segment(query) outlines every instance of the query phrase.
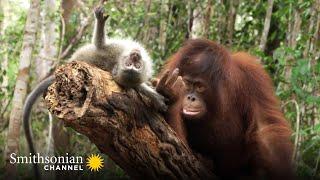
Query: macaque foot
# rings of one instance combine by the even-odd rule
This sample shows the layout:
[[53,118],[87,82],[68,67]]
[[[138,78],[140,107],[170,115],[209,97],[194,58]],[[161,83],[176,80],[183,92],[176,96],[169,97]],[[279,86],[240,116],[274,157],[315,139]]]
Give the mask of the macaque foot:
[[101,22],[105,22],[108,18],[109,16],[104,14],[104,10],[103,6],[98,6],[94,11],[95,16],[97,20]]

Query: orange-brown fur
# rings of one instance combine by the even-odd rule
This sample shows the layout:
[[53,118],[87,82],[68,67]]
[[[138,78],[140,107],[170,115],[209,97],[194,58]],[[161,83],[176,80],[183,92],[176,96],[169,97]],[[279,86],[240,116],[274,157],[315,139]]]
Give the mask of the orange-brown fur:
[[290,140],[291,132],[291,128],[281,112],[278,101],[274,93],[272,81],[256,58],[249,55],[243,52],[232,54],[227,51],[224,47],[208,40],[189,40],[168,61],[163,71],[172,71],[176,68],[179,68],[181,76],[186,75],[203,78],[210,86],[210,93],[206,94],[204,99],[208,107],[206,116],[196,122],[189,121],[181,116],[181,111],[182,105],[181,100],[184,96],[183,88],[179,89],[179,99],[171,105],[167,114],[167,120],[170,126],[175,130],[182,140],[186,142],[193,150],[212,160],[214,164],[214,172],[222,178],[254,178],[265,177],[269,179],[292,178],[293,174],[291,161],[293,148]]

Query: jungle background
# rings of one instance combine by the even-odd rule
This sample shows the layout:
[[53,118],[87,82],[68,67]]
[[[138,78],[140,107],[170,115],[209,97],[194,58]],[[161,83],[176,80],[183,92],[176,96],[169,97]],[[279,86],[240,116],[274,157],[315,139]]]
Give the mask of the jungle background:
[[[156,72],[161,68],[167,58],[175,52],[187,38],[207,38],[218,42],[228,47],[232,51],[247,51],[259,58],[261,62],[272,77],[277,95],[281,101],[281,107],[294,132],[292,139],[295,147],[294,160],[297,166],[297,173],[300,178],[313,179],[320,179],[320,47],[320,0],[196,0],[192,1],[182,0],[134,0],[130,1],[108,0],[104,5],[106,13],[111,17],[107,20],[106,31],[107,37],[130,37],[144,44],[154,61]],[[82,45],[91,41],[94,19],[93,10],[100,2],[92,0],[28,0],[0,0],[0,154],[0,179],[9,165],[5,162],[8,157],[8,152],[16,152],[20,155],[28,155],[28,150],[22,127],[21,116],[21,110],[26,96],[54,67],[65,62],[75,50]],[[49,116],[43,103],[38,103],[32,113],[32,127],[37,149],[42,154],[71,154],[84,156],[99,152],[95,146],[86,138]],[[96,175],[87,171],[87,176],[116,177],[126,178],[125,173],[104,155],[105,163],[104,169]],[[17,165],[18,173],[21,178],[32,178],[32,165]]]

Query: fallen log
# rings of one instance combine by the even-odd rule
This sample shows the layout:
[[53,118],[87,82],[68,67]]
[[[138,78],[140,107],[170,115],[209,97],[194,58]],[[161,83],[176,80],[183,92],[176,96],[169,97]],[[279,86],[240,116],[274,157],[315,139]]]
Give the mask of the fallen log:
[[120,88],[112,79],[111,74],[83,62],[72,62],[58,68],[55,73],[56,79],[55,83],[51,85],[45,95],[45,101],[51,113],[52,113],[76,131],[88,137],[98,148],[101,152],[106,154],[128,174],[131,178],[138,179],[142,178],[151,179],[214,179],[215,177],[211,170],[202,159],[198,159],[191,149],[180,140],[155,108],[150,100],[132,89],[126,90]]

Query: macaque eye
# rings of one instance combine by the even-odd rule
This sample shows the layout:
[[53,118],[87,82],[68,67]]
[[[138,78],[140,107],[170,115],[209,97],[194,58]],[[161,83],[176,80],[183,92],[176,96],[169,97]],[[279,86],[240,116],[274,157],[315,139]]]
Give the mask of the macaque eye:
[[133,63],[126,61],[128,62],[125,62],[126,67],[127,66],[131,66],[132,64]]
[[134,64],[135,68],[140,69],[141,67],[141,63],[136,63]]

